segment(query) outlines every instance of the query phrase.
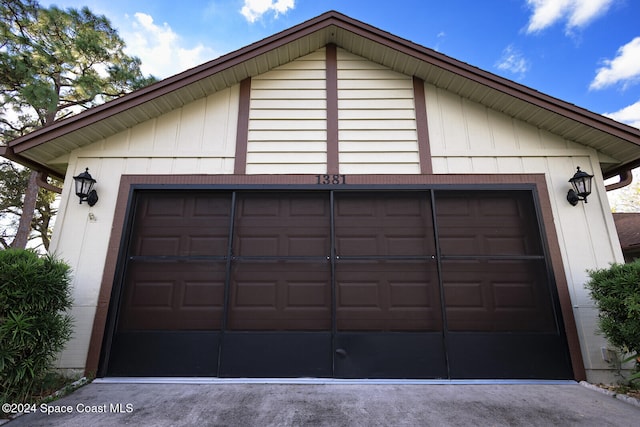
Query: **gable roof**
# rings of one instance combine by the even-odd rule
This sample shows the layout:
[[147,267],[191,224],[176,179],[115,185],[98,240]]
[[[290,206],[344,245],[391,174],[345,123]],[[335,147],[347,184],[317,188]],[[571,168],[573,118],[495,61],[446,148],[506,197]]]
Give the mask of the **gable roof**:
[[55,176],[64,177],[67,164],[51,164],[52,160],[62,157],[75,149],[110,136],[220,90],[294,60],[332,43],[345,50],[404,74],[418,77],[428,83],[447,90],[572,141],[594,148],[619,163],[602,164],[603,174],[607,177],[640,165],[640,129],[631,127],[452,58],[336,12],[331,11],[238,50],[66,119],[11,141],[7,147],[0,147],[0,155]]

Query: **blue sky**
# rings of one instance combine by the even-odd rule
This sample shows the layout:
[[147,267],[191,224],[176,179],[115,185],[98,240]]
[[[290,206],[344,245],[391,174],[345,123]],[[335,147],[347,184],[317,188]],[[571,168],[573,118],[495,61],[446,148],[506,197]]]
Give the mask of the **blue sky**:
[[43,6],[54,4],[62,8],[87,6],[95,13],[105,15],[127,43],[129,53],[141,58],[144,72],[164,78],[252,43],[328,11],[334,10],[477,67],[513,80],[547,94],[640,128],[640,0],[379,0],[191,0],[173,1],[151,0],[40,0]]

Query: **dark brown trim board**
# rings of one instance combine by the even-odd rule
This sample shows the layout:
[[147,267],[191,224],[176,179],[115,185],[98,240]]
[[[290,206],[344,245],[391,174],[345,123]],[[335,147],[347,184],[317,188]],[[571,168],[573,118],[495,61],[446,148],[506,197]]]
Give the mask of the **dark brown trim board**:
[[247,78],[240,82],[239,104],[236,140],[236,149],[234,169],[234,174],[244,174],[246,171],[246,165],[248,142],[249,119],[250,111],[251,85],[251,78]]
[[[322,190],[331,187],[321,183],[317,176],[313,175],[123,175],[121,179],[112,228],[93,327],[86,365],[86,372],[91,375],[97,372],[104,335],[112,289],[117,269],[121,241],[125,226],[130,193],[134,186],[171,186],[175,188],[194,186],[211,186],[232,188],[267,188],[276,186],[292,189],[301,188]],[[554,223],[549,194],[543,174],[469,175],[350,175],[345,177],[345,182],[351,188],[368,188],[375,187],[392,189],[404,186],[452,186],[473,188],[480,186],[515,186],[522,185],[533,186],[538,196],[542,223],[547,240],[549,256],[558,294],[575,380],[584,380],[586,376],[569,291]]]
[[414,106],[415,110],[417,134],[419,151],[420,169],[422,174],[433,174],[430,148],[428,122],[426,107],[425,89],[423,80],[414,76],[413,79]]
[[326,47],[326,73],[327,127],[327,174],[339,174],[339,135],[338,112],[338,94],[337,71],[337,48],[335,44],[328,44]]

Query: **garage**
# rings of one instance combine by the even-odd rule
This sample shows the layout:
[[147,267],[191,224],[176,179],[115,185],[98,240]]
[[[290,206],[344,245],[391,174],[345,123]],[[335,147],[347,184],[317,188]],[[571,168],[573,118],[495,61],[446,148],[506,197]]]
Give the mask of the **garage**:
[[114,286],[100,369],[107,376],[295,377],[352,378],[479,379],[486,378],[567,379],[574,378],[535,192],[532,188],[487,188],[446,186],[433,188],[386,187],[313,190],[292,187],[285,189],[138,189],[132,192]]

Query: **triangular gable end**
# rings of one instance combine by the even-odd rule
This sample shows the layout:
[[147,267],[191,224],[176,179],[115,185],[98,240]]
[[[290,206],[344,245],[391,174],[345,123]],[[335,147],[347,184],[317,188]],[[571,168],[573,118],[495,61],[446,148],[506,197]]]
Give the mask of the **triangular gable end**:
[[279,66],[316,51],[329,44],[408,76],[413,76],[430,84],[528,123],[544,132],[549,132],[569,141],[574,141],[593,148],[606,155],[607,161],[624,160],[617,163],[604,163],[602,167],[605,178],[640,164],[640,130],[627,126],[448,57],[440,53],[400,38],[336,12],[331,11],[268,38],[118,99],[13,141],[0,154],[38,169],[62,177],[65,172],[65,165],[54,162],[74,149],[105,138],[225,88],[233,86],[249,77],[255,77]]
[[[503,173],[507,162],[519,163],[522,157],[533,158],[585,156],[584,146],[514,118],[505,113],[396,71],[333,45],[328,46],[237,84],[192,102],[76,151],[77,156],[87,158],[93,157],[167,159],[209,159],[193,169],[199,173],[280,174],[310,173],[323,174],[329,170],[346,174],[378,173],[383,174],[409,174],[432,173],[428,168],[435,164],[435,173]],[[598,152],[599,162],[620,162]],[[236,137],[246,139],[236,147]],[[247,109],[243,114],[239,111],[241,103]],[[473,162],[455,160],[475,158]]]

